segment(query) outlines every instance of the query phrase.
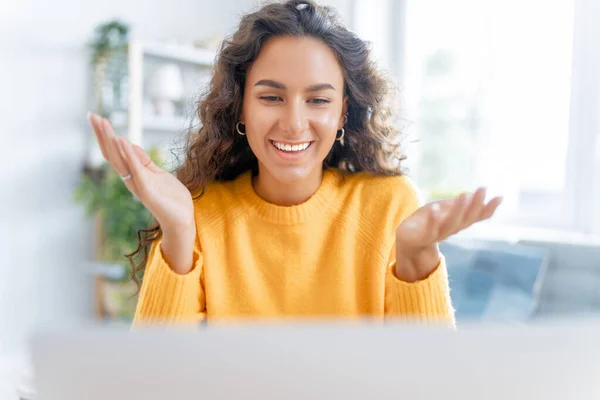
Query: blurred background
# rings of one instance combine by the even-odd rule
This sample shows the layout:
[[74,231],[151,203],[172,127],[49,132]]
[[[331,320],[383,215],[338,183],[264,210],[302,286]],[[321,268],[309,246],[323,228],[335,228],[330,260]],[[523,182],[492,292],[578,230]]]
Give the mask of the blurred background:
[[[489,187],[489,194],[506,196],[495,220],[474,227],[441,245],[447,259],[458,320],[496,320],[523,324],[537,319],[590,315],[600,312],[600,48],[594,38],[600,37],[600,2],[593,0],[453,0],[321,0],[337,8],[348,26],[373,44],[374,56],[396,81],[400,91],[410,173],[429,200],[446,197],[481,185]],[[240,15],[259,4],[252,0],[150,0],[143,3],[131,0],[79,1],[3,0],[0,5],[0,136],[0,353],[23,350],[27,336],[38,323],[129,322],[135,302],[123,254],[136,248],[135,232],[146,224],[149,216],[115,176],[105,169],[86,117],[88,109],[111,119],[118,132],[149,150],[157,162],[172,168],[185,129],[195,129],[194,103],[207,83],[218,43],[234,29]]]

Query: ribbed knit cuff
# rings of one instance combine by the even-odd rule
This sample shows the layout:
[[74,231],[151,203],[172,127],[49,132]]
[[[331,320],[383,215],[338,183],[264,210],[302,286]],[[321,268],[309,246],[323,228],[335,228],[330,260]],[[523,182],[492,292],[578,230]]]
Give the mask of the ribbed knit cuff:
[[143,322],[185,322],[191,320],[199,320],[203,293],[201,285],[202,255],[198,250],[194,250],[193,259],[193,267],[189,273],[183,275],[174,272],[165,259],[160,245],[162,237],[155,242],[149,255],[138,302],[134,323]]
[[393,272],[396,266],[394,262],[390,264],[386,275],[386,314],[405,318],[417,321],[428,321],[454,324],[454,311],[450,298],[448,277],[445,259],[442,255],[440,262],[432,273],[425,279],[410,283],[398,279]]

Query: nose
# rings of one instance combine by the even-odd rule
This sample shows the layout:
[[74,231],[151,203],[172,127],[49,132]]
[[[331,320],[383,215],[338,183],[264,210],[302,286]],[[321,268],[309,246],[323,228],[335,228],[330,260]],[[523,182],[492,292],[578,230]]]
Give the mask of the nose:
[[298,135],[304,132],[307,128],[308,124],[304,108],[304,102],[301,100],[296,100],[292,101],[289,101],[285,108],[284,114],[280,120],[281,129],[291,135]]

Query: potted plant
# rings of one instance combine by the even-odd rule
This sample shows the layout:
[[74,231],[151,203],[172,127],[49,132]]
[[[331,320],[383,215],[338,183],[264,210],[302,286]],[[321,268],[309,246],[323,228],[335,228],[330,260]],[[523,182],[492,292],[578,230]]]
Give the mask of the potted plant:
[[97,114],[112,120],[123,118],[126,114],[127,105],[128,67],[128,56],[130,29],[129,25],[119,20],[114,20],[97,26],[94,32],[94,36],[89,45],[92,51],[91,62],[93,67],[94,85],[94,91]]
[[[131,279],[131,265],[125,255],[133,252],[138,247],[138,238],[137,233],[139,229],[147,228],[152,222],[153,217],[143,205],[126,187],[116,172],[105,163],[101,168],[95,169],[86,168],[80,182],[74,192],[74,201],[85,205],[88,217],[94,218],[97,225],[97,243],[95,269],[104,272],[99,274],[97,296],[99,296],[99,312],[103,318],[128,320],[132,318],[137,300],[135,296],[136,286]],[[161,166],[164,162],[158,149],[153,148],[147,153],[157,165]]]

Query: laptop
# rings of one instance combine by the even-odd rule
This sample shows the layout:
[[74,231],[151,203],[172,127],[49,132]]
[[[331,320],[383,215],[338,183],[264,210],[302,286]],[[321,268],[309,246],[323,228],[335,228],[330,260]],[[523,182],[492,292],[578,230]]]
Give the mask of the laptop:
[[114,328],[43,329],[34,334],[32,350],[37,393],[36,400],[85,400],[241,399],[458,399],[465,400],[600,399],[600,322],[569,322],[529,326],[463,325],[456,332],[441,328],[399,324],[339,323],[320,323],[211,325],[198,329],[151,328],[132,332]]

